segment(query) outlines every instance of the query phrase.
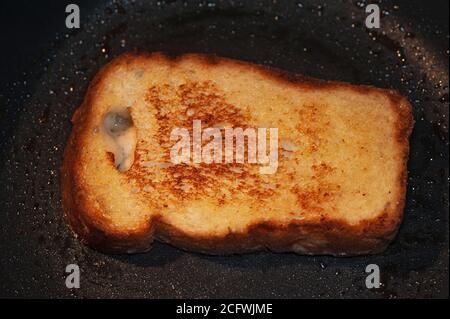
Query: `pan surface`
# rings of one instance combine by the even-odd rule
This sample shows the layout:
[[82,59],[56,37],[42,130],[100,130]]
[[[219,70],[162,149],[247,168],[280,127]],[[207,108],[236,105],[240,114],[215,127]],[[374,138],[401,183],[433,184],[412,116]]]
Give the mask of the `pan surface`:
[[[42,1],[38,5],[20,1],[0,5],[5,39],[13,52],[2,52],[1,117],[0,135],[2,148],[0,238],[0,297],[91,297],[208,298],[248,297],[261,298],[306,297],[363,297],[367,298],[424,297],[448,297],[448,1],[376,1],[382,10],[381,29],[370,31],[364,26],[366,1],[302,1],[77,1],[81,10],[81,28],[76,30],[64,29],[65,1],[58,4]],[[397,89],[413,103],[416,124],[411,140],[407,201],[404,221],[396,241],[381,255],[344,258],[321,256],[302,256],[264,252],[238,256],[213,257],[183,251],[157,242],[148,254],[112,256],[104,255],[81,245],[68,229],[63,219],[60,198],[59,179],[63,150],[71,129],[70,118],[84,97],[88,84],[99,68],[121,53],[135,51],[163,51],[174,55],[187,52],[213,53],[218,55],[257,63],[328,80],[337,80]],[[81,272],[81,288],[69,290],[65,285],[65,266],[73,263],[79,265]],[[379,289],[367,289],[365,285],[367,264],[379,264],[383,286]],[[35,42],[23,41],[18,35],[25,33],[35,34]],[[33,27],[28,19],[42,25]]]

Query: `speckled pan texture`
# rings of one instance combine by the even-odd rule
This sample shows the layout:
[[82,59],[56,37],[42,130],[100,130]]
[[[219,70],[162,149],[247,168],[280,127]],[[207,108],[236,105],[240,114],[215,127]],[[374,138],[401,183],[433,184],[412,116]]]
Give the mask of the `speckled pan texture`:
[[[0,226],[0,297],[146,297],[150,298],[191,297],[198,298],[217,297],[319,298],[342,297],[383,298],[448,297],[448,1],[376,1],[382,10],[381,29],[370,32],[364,25],[366,1],[344,1],[136,1],[122,2],[78,1],[82,13],[81,30],[64,29],[65,5],[42,1],[35,5],[12,2],[0,6],[3,39],[0,87],[1,197]],[[83,99],[90,81],[101,67],[124,51],[142,51],[162,51],[172,55],[189,52],[208,53],[270,66],[319,78],[397,89],[412,102],[416,122],[411,141],[407,198],[404,222],[396,240],[384,254],[349,258],[263,253],[220,257],[186,252],[157,242],[149,253],[134,255],[103,255],[80,244],[65,224],[61,207],[59,181],[63,152],[71,127],[70,118]],[[81,289],[68,290],[65,286],[65,266],[72,263],[79,264],[81,271]],[[370,290],[365,287],[365,266],[372,263],[380,265],[382,288]],[[28,16],[36,25],[24,25]],[[19,34],[36,34],[22,39]]]

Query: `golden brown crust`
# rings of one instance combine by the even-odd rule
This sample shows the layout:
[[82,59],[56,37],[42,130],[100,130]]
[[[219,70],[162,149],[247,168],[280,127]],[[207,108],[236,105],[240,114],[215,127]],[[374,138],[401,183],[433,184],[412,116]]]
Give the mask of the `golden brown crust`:
[[[73,116],[74,127],[65,150],[61,181],[62,193],[62,202],[67,222],[82,241],[99,250],[109,253],[130,253],[148,251],[154,238],[174,245],[178,247],[210,254],[222,254],[241,253],[264,249],[276,251],[290,251],[302,254],[331,254],[336,256],[375,253],[383,251],[395,236],[402,219],[405,200],[409,138],[413,125],[412,111],[409,102],[397,92],[366,86],[356,86],[339,82],[323,81],[243,62],[210,56],[194,54],[171,58],[159,53],[149,54],[126,54],[116,59],[101,70],[91,84],[84,102]],[[223,236],[193,236],[164,222],[161,218],[155,217],[137,231],[126,233],[122,233],[110,228],[105,220],[101,219],[102,214],[91,201],[83,188],[85,177],[80,173],[82,164],[78,155],[85,140],[85,128],[91,116],[91,104],[102,87],[102,79],[118,65],[149,58],[168,63],[175,63],[180,59],[193,59],[206,65],[229,64],[248,72],[255,72],[273,80],[280,81],[282,85],[297,86],[316,90],[335,88],[342,88],[363,93],[374,92],[387,96],[396,115],[396,137],[401,148],[403,170],[399,177],[396,192],[396,201],[387,204],[384,211],[372,220],[364,220],[355,225],[351,225],[344,221],[324,217],[306,221],[298,220],[283,225],[272,222],[263,222],[251,225],[244,231]]]
[[64,159],[61,173],[62,204],[65,218],[77,237],[83,242],[94,248],[107,253],[125,253],[141,252],[149,250],[153,241],[153,230],[150,222],[142,227],[140,231],[128,234],[116,233],[107,227],[107,222],[97,219],[102,215],[89,199],[83,187],[83,176],[80,176],[81,169],[80,168],[83,164],[79,159],[79,153],[82,149],[82,145],[84,140],[85,128],[90,117],[91,110],[90,105],[95,98],[98,91],[102,89],[101,84],[101,80],[117,65],[121,63],[119,58],[104,67],[95,77],[89,86],[87,94],[82,104],[75,112],[72,118],[73,128],[64,152]]

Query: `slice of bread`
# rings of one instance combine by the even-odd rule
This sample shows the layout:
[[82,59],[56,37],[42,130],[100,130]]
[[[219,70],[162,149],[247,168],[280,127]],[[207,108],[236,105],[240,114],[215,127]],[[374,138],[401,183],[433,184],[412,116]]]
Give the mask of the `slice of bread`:
[[[413,125],[411,106],[406,99],[394,91],[313,79],[239,61],[190,53],[173,59],[157,52],[148,55],[134,54],[122,55],[103,68],[90,85],[86,98],[73,117],[73,130],[66,148],[62,172],[62,202],[67,222],[85,244],[107,253],[134,253],[149,250],[154,239],[170,243],[184,249],[212,254],[241,253],[264,249],[309,254],[351,255],[382,252],[394,237],[402,219],[405,197],[409,138]],[[200,120],[203,128],[216,127],[222,131],[228,127],[278,129],[278,165],[274,174],[261,174],[259,163],[174,163],[169,153],[176,142],[170,138],[173,128],[180,127],[192,132],[193,120]]]

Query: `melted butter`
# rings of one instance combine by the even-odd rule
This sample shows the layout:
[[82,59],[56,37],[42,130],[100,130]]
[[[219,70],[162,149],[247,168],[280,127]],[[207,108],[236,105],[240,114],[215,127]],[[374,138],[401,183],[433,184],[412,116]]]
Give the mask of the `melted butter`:
[[112,108],[103,118],[101,128],[102,134],[106,142],[106,150],[114,155],[115,166],[121,173],[129,170],[134,162],[134,157],[136,145],[136,129],[133,124],[131,116],[127,108]]

